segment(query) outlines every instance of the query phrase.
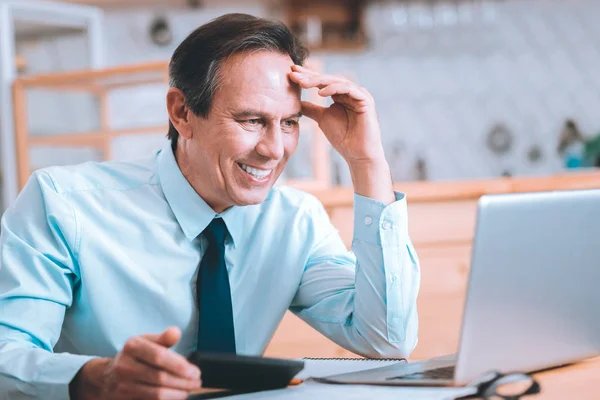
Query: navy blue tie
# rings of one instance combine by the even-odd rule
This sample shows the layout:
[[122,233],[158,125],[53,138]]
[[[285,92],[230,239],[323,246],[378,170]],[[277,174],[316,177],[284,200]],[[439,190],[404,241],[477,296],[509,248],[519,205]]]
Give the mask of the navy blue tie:
[[203,233],[208,242],[206,251],[200,263],[197,280],[197,297],[199,305],[198,351],[209,352],[236,353],[232,305],[229,279],[224,257],[225,251],[224,241],[227,231],[224,221],[220,218],[216,218],[205,229]]

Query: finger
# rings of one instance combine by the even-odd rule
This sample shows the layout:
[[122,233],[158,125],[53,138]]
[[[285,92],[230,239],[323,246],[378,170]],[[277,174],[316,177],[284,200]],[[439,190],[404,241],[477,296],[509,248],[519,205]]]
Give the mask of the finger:
[[303,115],[319,123],[321,119],[323,113],[326,108],[310,102],[302,101],[302,111]]
[[[300,72],[310,74],[317,74],[315,75],[321,74],[321,73],[305,66],[297,65],[292,65],[292,70],[296,72]],[[342,77],[340,78],[346,79],[346,78],[339,74],[336,74],[331,76]]]
[[194,379],[200,377],[200,370],[194,365],[188,362],[186,358],[179,354],[156,343],[155,343],[144,337],[140,336],[128,340],[123,350],[124,353],[133,358],[156,368],[163,369],[177,376],[185,378]]
[[292,70],[300,72],[316,72],[311,69],[301,65],[295,65],[297,64],[293,65],[292,66]]
[[[308,76],[324,75],[324,74],[306,67],[297,65],[294,65],[292,68],[294,71]],[[351,79],[350,79],[345,76],[341,74],[330,74],[326,76],[329,76],[333,78],[336,78],[341,81],[351,81]]]
[[316,74],[318,75],[309,75],[301,73],[295,72],[291,72],[289,75],[292,81],[297,83],[300,86],[305,89],[316,87],[320,89],[328,85],[338,82],[350,82],[338,76]]
[[119,361],[115,368],[116,375],[119,382],[135,382],[147,384],[155,386],[162,386],[185,390],[194,390],[201,386],[201,379],[184,378],[178,377],[171,374],[166,371],[155,368],[129,357],[122,357]]
[[147,338],[152,341],[160,345],[167,347],[171,347],[175,345],[179,341],[181,337],[181,330],[177,327],[173,326],[166,329],[163,333],[159,334],[151,334],[143,335],[143,337]]
[[119,386],[118,391],[118,395],[128,399],[145,399],[168,400],[185,400],[189,395],[188,391],[169,388],[152,386],[134,382],[130,382]]
[[370,94],[366,88],[358,86],[358,89],[365,94],[365,95],[370,96]]
[[368,99],[365,93],[359,90],[357,86],[348,82],[337,82],[329,85],[319,90],[319,95],[325,97],[336,95],[348,95],[352,99],[360,101],[364,101]]
[[133,372],[134,379],[133,380],[137,382],[154,386],[190,391],[201,387],[201,381],[199,377],[196,379],[189,379],[176,376],[164,370],[161,370],[141,363],[137,363]]

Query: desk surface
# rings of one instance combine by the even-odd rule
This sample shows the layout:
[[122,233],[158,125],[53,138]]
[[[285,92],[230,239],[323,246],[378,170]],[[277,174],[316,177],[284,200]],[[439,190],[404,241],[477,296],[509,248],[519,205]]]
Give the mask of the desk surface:
[[[574,398],[581,400],[600,400],[600,356],[571,365],[539,373],[535,375],[541,387],[541,394],[523,398],[534,400],[560,400]],[[240,396],[226,397],[232,399],[272,399],[284,397],[292,399],[303,398],[302,393],[295,393],[300,387],[296,389],[286,389],[275,391],[262,392]],[[399,399],[398,392],[391,387],[381,387],[373,386],[368,388],[364,386],[360,387],[355,386],[353,391],[357,398],[362,398],[361,394],[377,392],[379,398],[388,398]],[[323,385],[320,390],[330,395],[337,391],[349,388],[345,385]],[[420,393],[420,398],[429,399],[437,397],[432,387],[430,394],[426,389]],[[209,393],[215,389],[200,389],[198,393]],[[410,398],[416,398],[414,392]],[[195,398],[191,395],[190,399]]]
[[542,392],[537,396],[532,396],[531,399],[540,400],[553,400],[575,398],[579,400],[596,400],[600,399],[600,357],[599,357],[568,366],[540,373],[535,375],[541,386]]

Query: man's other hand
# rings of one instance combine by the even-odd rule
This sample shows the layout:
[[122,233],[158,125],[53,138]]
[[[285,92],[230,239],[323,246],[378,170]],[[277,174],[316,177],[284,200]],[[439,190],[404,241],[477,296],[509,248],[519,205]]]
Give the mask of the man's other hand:
[[192,390],[198,389],[201,385],[200,370],[194,365],[188,362],[185,357],[169,349],[180,340],[181,332],[178,328],[171,327],[162,333],[157,335],[151,334],[135,337],[128,340],[121,351],[113,358],[94,359],[85,364],[70,384],[71,398],[77,400],[104,399],[186,399]]

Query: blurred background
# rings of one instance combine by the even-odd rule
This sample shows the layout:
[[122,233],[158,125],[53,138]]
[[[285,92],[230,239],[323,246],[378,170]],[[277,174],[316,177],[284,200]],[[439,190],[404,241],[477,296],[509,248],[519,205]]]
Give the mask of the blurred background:
[[[1,151],[0,176],[4,209],[20,190],[18,166],[27,174],[40,167],[106,159],[127,159],[144,155],[165,143],[166,125],[164,68],[176,46],[196,27],[226,12],[240,12],[283,20],[307,43],[315,66],[327,73],[343,74],[369,90],[376,100],[388,161],[395,181],[488,179],[511,176],[560,174],[572,169],[594,169],[600,164],[600,2],[593,0],[326,0],[237,0],[106,0],[56,1],[0,0],[1,112],[0,117]],[[330,185],[351,185],[345,162],[328,147],[318,164],[314,159],[314,127],[304,118],[305,130],[298,151],[285,172],[285,179],[312,179],[321,164]],[[144,79],[145,69],[123,75],[118,69],[131,64],[151,66],[156,79]],[[90,69],[110,71],[100,77],[72,72]],[[96,136],[112,131],[110,143]],[[99,98],[96,85],[101,78],[104,90]],[[13,90],[13,82],[20,77],[26,81]],[[27,78],[41,75],[43,79],[26,83]],[[89,141],[79,137],[90,132]]]

